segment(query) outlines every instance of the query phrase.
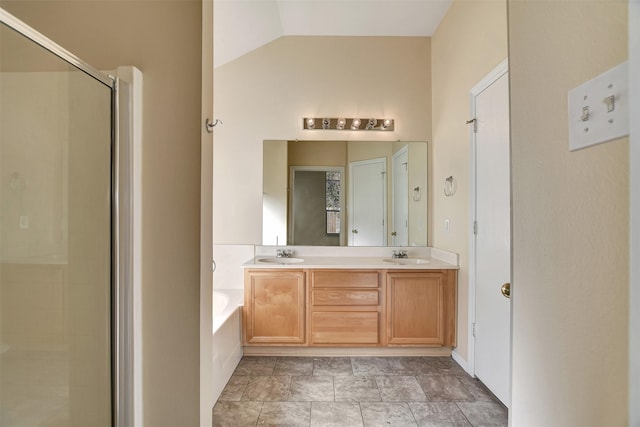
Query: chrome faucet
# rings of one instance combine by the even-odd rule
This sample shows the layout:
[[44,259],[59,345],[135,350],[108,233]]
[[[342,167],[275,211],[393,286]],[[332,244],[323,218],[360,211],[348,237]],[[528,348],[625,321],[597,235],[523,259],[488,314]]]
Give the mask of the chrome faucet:
[[291,258],[293,254],[292,250],[286,249],[277,249],[276,257],[279,258]]
[[406,250],[398,250],[400,251],[393,250],[392,254],[392,258],[408,258],[408,255]]

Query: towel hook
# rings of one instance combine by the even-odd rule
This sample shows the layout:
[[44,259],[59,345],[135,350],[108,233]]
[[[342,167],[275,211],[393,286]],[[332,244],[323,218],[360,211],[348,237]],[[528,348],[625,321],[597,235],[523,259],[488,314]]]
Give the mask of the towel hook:
[[220,123],[221,124],[223,124],[222,120],[216,118],[214,122],[212,122],[208,117],[205,122],[205,126],[208,133],[212,133],[213,132],[213,128]]
[[444,192],[445,196],[449,197],[454,195],[456,191],[456,185],[453,176],[450,176],[445,179],[444,188]]

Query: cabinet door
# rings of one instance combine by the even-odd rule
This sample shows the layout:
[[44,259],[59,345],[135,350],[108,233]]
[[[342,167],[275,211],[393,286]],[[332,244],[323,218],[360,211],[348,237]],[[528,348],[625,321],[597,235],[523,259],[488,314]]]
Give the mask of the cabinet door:
[[247,285],[245,289],[245,342],[255,344],[303,344],[305,340],[305,275],[303,271],[247,271]]
[[444,299],[445,289],[444,273],[404,273],[387,273],[387,322],[388,344],[393,345],[445,345],[444,323],[445,309]]

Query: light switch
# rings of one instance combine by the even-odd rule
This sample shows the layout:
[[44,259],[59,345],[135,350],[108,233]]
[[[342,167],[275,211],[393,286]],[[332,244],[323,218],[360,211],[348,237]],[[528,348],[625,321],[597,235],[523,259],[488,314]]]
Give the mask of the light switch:
[[629,134],[628,97],[628,63],[625,62],[569,91],[568,95],[569,139],[569,150],[573,151],[620,138]]

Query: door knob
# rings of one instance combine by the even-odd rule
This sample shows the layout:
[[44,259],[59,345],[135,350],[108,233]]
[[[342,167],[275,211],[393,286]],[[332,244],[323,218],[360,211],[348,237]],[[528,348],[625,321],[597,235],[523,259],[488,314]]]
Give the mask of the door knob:
[[501,290],[502,295],[507,298],[510,298],[510,283],[506,283],[502,285]]

